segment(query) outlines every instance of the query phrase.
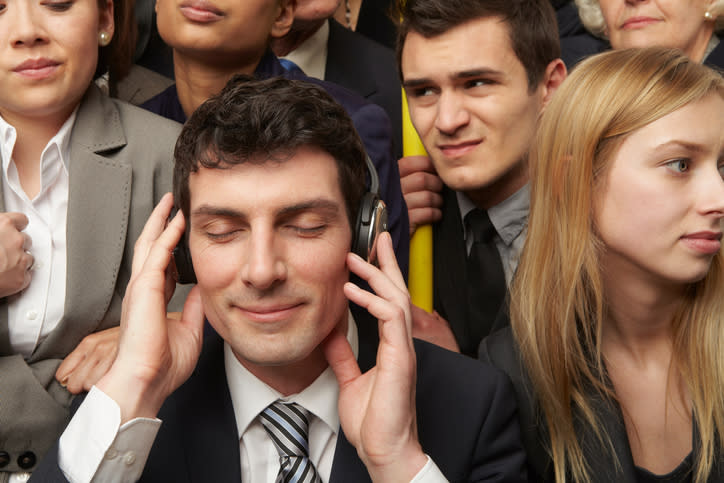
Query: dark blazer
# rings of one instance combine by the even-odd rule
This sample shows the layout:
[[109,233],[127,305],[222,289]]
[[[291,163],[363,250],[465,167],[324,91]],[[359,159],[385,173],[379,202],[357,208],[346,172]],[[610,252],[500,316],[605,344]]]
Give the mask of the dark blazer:
[[[525,457],[521,446],[514,399],[509,382],[504,375],[491,367],[423,342],[415,341],[417,356],[417,414],[419,437],[423,448],[450,481],[471,481],[512,482],[525,481]],[[143,482],[203,483],[208,482],[241,482],[239,444],[232,404],[227,386],[223,358],[223,340],[214,333],[207,333],[198,365],[190,379],[167,400],[159,415],[163,421],[142,477]],[[354,448],[340,431],[336,448],[330,481],[349,483],[370,481],[367,471]],[[375,365],[377,345],[377,322],[368,316],[357,320],[359,331],[359,363],[363,371]],[[42,482],[65,481],[57,469],[57,451],[50,454],[33,476],[33,480]]]
[[[513,383],[518,403],[522,437],[528,458],[528,472],[530,481],[543,482],[554,482],[553,464],[547,450],[548,435],[543,414],[536,398],[530,381],[524,368],[510,326],[484,339],[480,346],[480,360],[488,362],[501,369],[508,375]],[[612,401],[601,397],[592,392],[590,398],[594,410],[600,419],[603,431],[610,436],[615,453],[611,453],[607,446],[600,444],[592,428],[584,422],[582,417],[574,413],[574,428],[581,442],[585,460],[589,466],[590,483],[637,483],[636,472],[620,405]],[[724,481],[724,455],[719,451],[718,459],[708,480],[711,483]]]
[[[67,266],[64,316],[60,323],[36,349],[27,362],[22,355],[13,354],[9,342],[6,299],[0,300],[0,471],[30,471],[56,440],[67,422],[70,394],[55,381],[54,373],[62,359],[73,350],[86,335],[119,324],[122,298],[130,276],[133,246],[154,206],[163,194],[171,189],[174,145],[180,125],[103,95],[95,86],[91,86],[81,102],[70,137],[69,194],[67,213]],[[0,192],[0,211],[4,211],[3,198]],[[20,456],[25,456],[21,467],[18,463]]]
[[368,101],[381,106],[387,114],[391,122],[393,138],[393,151],[396,160],[402,156],[402,133],[401,88],[395,56],[393,50],[369,39],[363,35],[345,28],[333,19],[330,19],[327,57],[325,72],[325,80],[338,84],[362,96]]
[[719,70],[724,76],[724,43],[720,42],[709,55],[704,61],[705,64]]
[[466,249],[462,225],[462,221],[455,191],[445,186],[442,193],[443,199],[442,216],[441,220],[433,225],[433,303],[435,310],[448,321],[463,354],[474,355],[477,350],[477,343],[471,340],[468,329],[467,316],[467,304]]

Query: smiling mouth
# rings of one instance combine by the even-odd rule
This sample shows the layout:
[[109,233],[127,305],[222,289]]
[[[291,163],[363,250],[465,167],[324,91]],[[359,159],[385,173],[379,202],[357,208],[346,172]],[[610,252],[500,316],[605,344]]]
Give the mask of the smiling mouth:
[[24,62],[14,68],[12,71],[22,76],[33,79],[41,79],[50,76],[58,67],[61,63],[47,59],[32,59]]
[[205,1],[193,1],[185,3],[180,6],[181,13],[188,19],[197,23],[209,23],[218,21],[224,17],[224,13],[209,2]]
[[448,157],[453,158],[459,157],[464,155],[473,150],[480,144],[481,144],[482,140],[475,140],[471,141],[460,142],[453,144],[444,144],[438,145],[438,149],[444,154]]
[[626,20],[620,27],[624,30],[633,30],[643,28],[650,25],[658,22],[658,19],[650,17],[633,17]]
[[293,304],[289,304],[262,306],[236,307],[249,319],[257,322],[266,323],[277,322],[287,318],[304,304],[299,303],[295,303]]

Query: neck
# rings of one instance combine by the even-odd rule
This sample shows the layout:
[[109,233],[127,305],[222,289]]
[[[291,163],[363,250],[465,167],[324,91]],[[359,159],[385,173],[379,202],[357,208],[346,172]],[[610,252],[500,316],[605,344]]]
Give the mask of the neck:
[[253,75],[261,59],[263,53],[251,61],[242,63],[216,62],[210,62],[202,60],[195,56],[185,55],[177,50],[173,50],[175,83],[180,103],[187,118],[207,99],[219,93],[234,74],[240,74]]
[[653,357],[670,354],[673,337],[672,330],[673,319],[682,302],[685,287],[678,284],[667,284],[632,272],[631,268],[616,266],[615,261],[610,260],[604,255],[602,264],[606,269],[603,276],[607,304],[602,336],[602,349],[605,356],[610,357],[613,353],[624,354],[643,365]]
[[523,187],[529,181],[528,174],[527,161],[521,161],[501,178],[490,185],[477,189],[464,192],[478,208],[486,210],[503,202]]
[[33,199],[37,194],[40,188],[40,158],[45,147],[52,138],[60,129],[72,112],[62,113],[55,116],[44,116],[40,118],[30,118],[14,115],[10,113],[2,113],[4,119],[15,128],[17,135],[13,151],[12,158],[17,170],[20,183],[29,199]]
[[713,22],[707,22],[706,26],[702,28],[697,37],[693,40],[691,44],[684,49],[685,53],[692,59],[700,63],[704,61],[704,57],[706,53],[708,45],[711,40],[714,33],[713,26]]
[[[300,393],[315,381],[329,365],[320,344],[304,359],[283,365],[259,365],[244,359],[235,353],[238,361],[254,376],[284,396]],[[348,328],[348,316],[346,311],[344,316],[338,323],[335,330],[340,330],[343,334],[347,334]]]
[[282,57],[287,55],[295,50],[318,31],[327,19],[322,19],[312,22],[306,22],[303,24],[295,23],[289,33],[280,38],[273,39],[271,45],[272,50],[277,56]]

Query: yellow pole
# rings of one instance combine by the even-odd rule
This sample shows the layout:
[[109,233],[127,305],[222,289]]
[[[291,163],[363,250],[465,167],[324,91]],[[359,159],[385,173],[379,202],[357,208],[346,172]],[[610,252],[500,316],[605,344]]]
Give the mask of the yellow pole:
[[[408,282],[408,286],[412,301],[416,305],[431,313],[433,309],[433,234],[431,225],[424,225],[417,228],[410,241],[410,258]],[[402,95],[402,108],[403,156],[427,155],[423,145],[410,119],[406,96],[403,88]]]

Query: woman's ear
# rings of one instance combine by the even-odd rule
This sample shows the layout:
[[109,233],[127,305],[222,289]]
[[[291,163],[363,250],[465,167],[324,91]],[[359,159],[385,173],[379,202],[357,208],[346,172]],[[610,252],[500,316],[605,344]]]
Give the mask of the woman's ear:
[[296,0],[278,0],[278,13],[271,30],[270,35],[272,39],[280,38],[287,34],[291,28],[294,19],[294,15],[296,4]]
[[109,43],[112,38],[114,33],[115,28],[114,15],[114,6],[112,0],[106,0],[102,9],[99,5],[99,21],[98,25],[99,33],[99,37],[103,31],[108,35]]

